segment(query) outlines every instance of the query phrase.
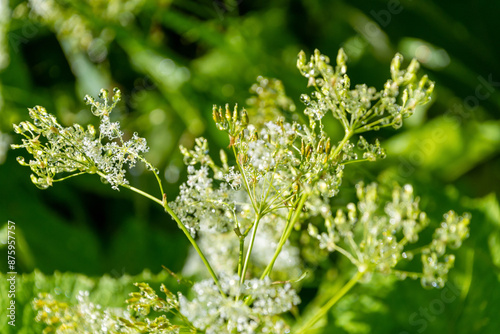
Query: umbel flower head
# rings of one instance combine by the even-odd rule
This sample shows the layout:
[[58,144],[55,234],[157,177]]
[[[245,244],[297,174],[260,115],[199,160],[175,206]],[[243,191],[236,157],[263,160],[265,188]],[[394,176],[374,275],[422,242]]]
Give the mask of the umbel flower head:
[[109,183],[113,189],[118,190],[118,186],[128,184],[125,174],[125,165],[132,169],[138,160],[142,160],[152,170],[151,165],[143,158],[142,154],[148,151],[147,141],[135,133],[127,140],[123,139],[124,134],[121,130],[119,122],[110,122],[110,114],[120,99],[121,91],[115,88],[113,97],[109,100],[107,90],[101,89],[99,97],[103,100],[100,102],[87,95],[84,100],[91,108],[92,113],[101,119],[98,131],[92,125],[88,125],[86,129],[78,124],[68,127],[61,126],[55,116],[47,112],[45,108],[38,106],[29,109],[29,115],[33,121],[24,121],[14,127],[15,132],[23,136],[22,144],[13,144],[12,148],[25,148],[33,157],[27,163],[23,157],[17,157],[18,162],[22,165],[30,167],[32,171],[31,180],[39,188],[46,189],[55,182],[74,176],[86,173],[100,175],[103,181]]
[[[444,215],[444,220],[435,231],[431,243],[420,247],[409,247],[419,241],[419,234],[429,223],[426,213],[419,209],[419,198],[414,196],[412,186],[407,184],[403,187],[396,186],[392,193],[392,200],[382,205],[377,184],[373,183],[366,186],[359,182],[356,187],[358,200],[357,206],[353,202],[347,205],[346,210],[338,209],[335,215],[331,214],[325,218],[325,232],[320,232],[316,226],[309,224],[308,231],[311,236],[319,241],[320,248],[325,249],[331,252],[337,251],[344,255],[357,267],[359,272],[364,274],[365,280],[369,279],[374,272],[379,272],[383,274],[394,274],[400,279],[410,278],[415,279],[420,278],[421,282],[424,287],[442,288],[446,281],[448,272],[454,266],[454,254],[447,254],[447,248],[455,249],[460,247],[463,241],[469,234],[470,215],[466,213],[462,216],[458,216],[455,212],[450,211]],[[411,272],[400,270],[396,267],[402,260],[411,261],[417,253],[421,255],[422,265],[422,272]]]

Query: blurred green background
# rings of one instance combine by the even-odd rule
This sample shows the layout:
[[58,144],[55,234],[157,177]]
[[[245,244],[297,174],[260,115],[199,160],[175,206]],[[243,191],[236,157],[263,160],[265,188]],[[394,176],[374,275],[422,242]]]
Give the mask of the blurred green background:
[[[10,150],[8,144],[18,142],[11,125],[27,118],[27,108],[40,104],[66,124],[95,122],[83,101],[84,94],[96,96],[100,88],[120,87],[124,97],[115,114],[126,130],[139,132],[150,144],[149,158],[160,170],[170,199],[174,199],[186,173],[178,145],[191,146],[197,136],[204,135],[216,148],[228,146],[211,122],[212,104],[237,103],[243,106],[252,95],[249,89],[260,75],[281,80],[298,113],[303,109],[298,96],[307,91],[306,83],[295,68],[296,55],[302,48],[309,54],[316,48],[333,59],[341,46],[349,56],[348,71],[352,84],[365,83],[380,88],[389,76],[389,62],[397,51],[408,60],[415,56],[436,85],[433,102],[418,111],[399,131],[385,130],[371,135],[370,139],[381,138],[389,156],[384,161],[357,167],[346,173],[346,189],[359,180],[387,182],[412,183],[421,198],[422,206],[437,223],[447,209],[472,212],[471,236],[458,254],[456,268],[450,277],[450,287],[456,290],[454,302],[444,303],[442,291],[422,291],[417,282],[380,282],[362,287],[335,308],[327,332],[366,333],[496,333],[500,328],[500,211],[498,200],[500,181],[500,45],[498,41],[500,2],[482,1],[468,3],[420,1],[218,0],[185,1],[111,0],[52,0],[0,1],[0,236],[5,243],[5,222],[16,222],[18,270],[33,287],[19,301],[26,304],[44,284],[33,284],[35,267],[40,278],[58,271],[97,277],[105,274],[118,282],[123,274],[138,275],[145,269],[159,274],[163,265],[180,272],[188,252],[188,242],[159,207],[125,190],[116,193],[93,176],[77,177],[40,192],[29,180],[30,171],[18,165],[15,158],[23,153]],[[155,179],[139,168],[130,173],[131,184],[155,193]],[[332,122],[327,125],[332,133],[341,129]],[[6,272],[6,261],[1,260],[0,270]]]

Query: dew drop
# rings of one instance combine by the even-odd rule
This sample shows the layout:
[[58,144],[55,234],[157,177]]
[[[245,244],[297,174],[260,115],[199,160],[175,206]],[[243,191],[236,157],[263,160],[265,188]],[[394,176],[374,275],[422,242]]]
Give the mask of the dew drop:
[[108,97],[108,91],[105,89],[101,89],[98,96],[100,97],[98,98],[105,99]]
[[306,94],[302,94],[300,97],[301,102],[303,102],[306,106],[310,105],[311,101],[310,96]]

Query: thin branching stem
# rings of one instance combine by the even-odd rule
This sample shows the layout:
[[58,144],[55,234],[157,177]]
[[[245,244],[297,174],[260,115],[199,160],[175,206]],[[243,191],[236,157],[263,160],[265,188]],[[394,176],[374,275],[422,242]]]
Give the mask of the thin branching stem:
[[[196,242],[187,229],[170,207],[169,207],[167,203],[139,189],[134,187],[127,184],[122,184],[122,186],[139,194],[153,201],[162,206],[165,210],[176,222],[179,227],[183,232],[189,241],[195,249],[214,281],[220,291],[221,295],[226,296],[223,291],[217,276],[211,266],[209,262],[200,248]],[[99,172],[99,175],[104,176],[104,174]]]
[[260,213],[257,213],[256,216],[255,220],[253,224],[253,230],[252,235],[250,241],[249,247],[248,247],[244,262],[242,271],[240,277],[240,284],[244,284],[246,274],[248,267],[256,236],[258,228],[258,227],[261,217]]
[[277,247],[273,256],[270,262],[261,275],[261,279],[263,279],[270,274],[275,263],[284,245],[288,239],[295,224],[297,222],[303,207],[310,193],[304,192],[301,197],[291,218],[288,220]]
[[294,331],[295,334],[307,333],[316,322],[323,317],[324,317],[327,312],[351,289],[355,286],[358,281],[362,278],[365,273],[358,271],[342,288],[335,293],[335,295],[330,298],[326,304],[321,307],[319,311],[315,312],[315,315],[306,322],[300,326],[298,330]]

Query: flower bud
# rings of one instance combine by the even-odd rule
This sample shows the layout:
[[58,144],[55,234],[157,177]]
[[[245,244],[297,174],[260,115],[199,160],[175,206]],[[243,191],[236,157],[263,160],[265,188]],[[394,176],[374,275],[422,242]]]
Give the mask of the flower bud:
[[340,65],[345,65],[345,64],[347,60],[347,56],[343,48],[340,48],[337,55],[336,59],[337,65],[342,66]]
[[307,63],[307,60],[305,52],[302,50],[301,50],[298,55],[297,62],[297,66],[300,70],[303,67],[305,67]]
[[235,104],[233,111],[232,122],[235,123],[237,122],[238,118],[238,109],[237,111],[238,104]]
[[397,79],[399,76],[400,67],[401,63],[403,60],[403,56],[399,53],[397,53],[394,57],[392,61],[390,66],[390,70],[393,81],[397,81]]
[[225,117],[228,122],[231,122],[231,113],[229,108],[229,104],[226,104],[225,107]]
[[409,65],[407,69],[407,72],[415,74],[418,70],[420,65],[416,58],[413,58]]
[[241,123],[243,127],[245,127],[249,124],[249,120],[247,111],[244,108],[241,113]]

